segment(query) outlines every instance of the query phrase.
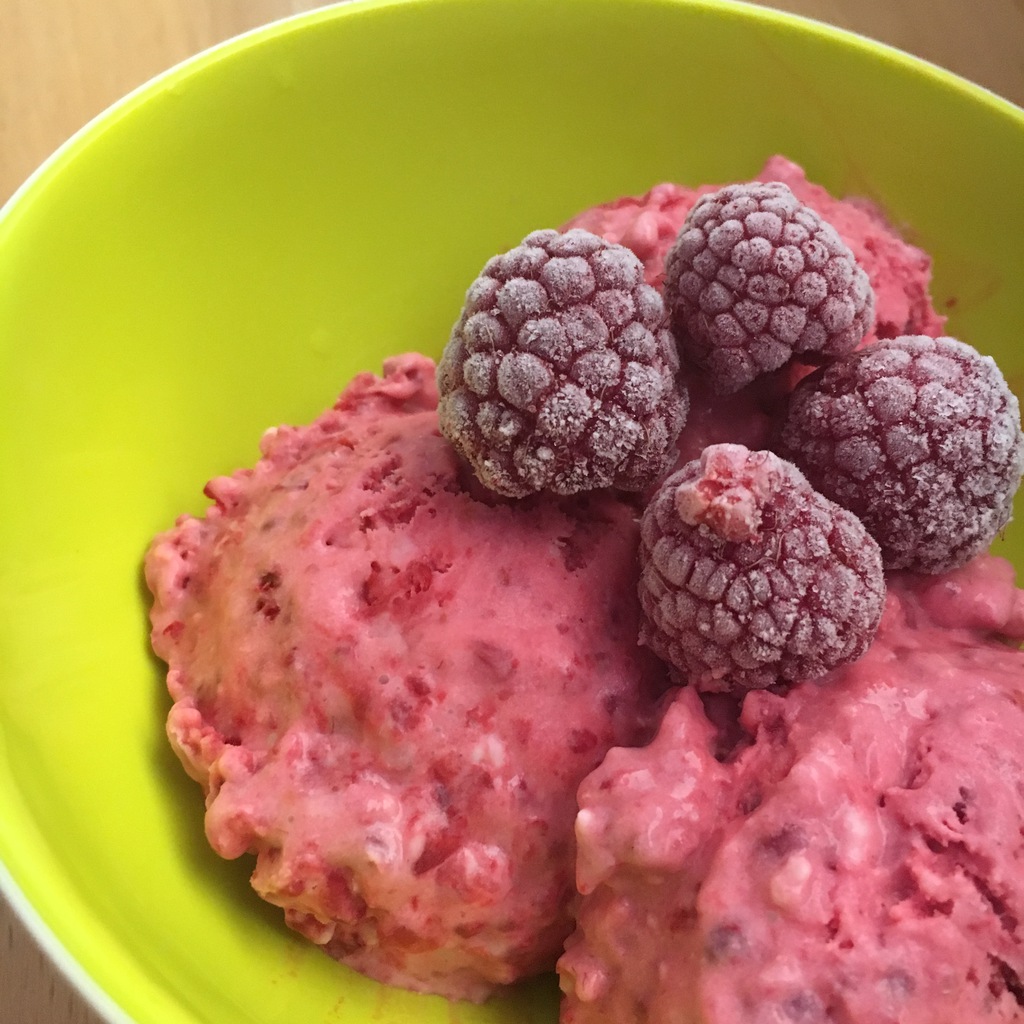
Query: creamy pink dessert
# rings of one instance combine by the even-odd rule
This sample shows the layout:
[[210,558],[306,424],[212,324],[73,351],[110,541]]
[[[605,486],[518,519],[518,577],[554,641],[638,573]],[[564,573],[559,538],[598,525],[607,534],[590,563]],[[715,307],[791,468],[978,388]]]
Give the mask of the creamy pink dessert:
[[386,362],[384,378],[360,374],[332,408],[308,426],[268,431],[257,466],[211,482],[206,490],[215,503],[202,518],[185,517],[154,542],[146,557],[154,649],[169,665],[168,735],[185,768],[205,788],[207,839],[224,858],[256,854],[252,883],[259,895],[284,908],[287,923],[343,962],[383,982],[475,1001],[522,977],[551,968],[572,925],[575,788],[611,747],[649,738],[656,698],[666,687],[664,668],[637,642],[637,508],[609,491],[581,497],[510,502],[480,493],[438,431],[434,363],[412,354]]
[[[930,296],[931,260],[926,252],[904,240],[879,207],[862,197],[835,198],[824,187],[808,181],[803,169],[783,156],[771,156],[757,176],[757,180],[781,182],[835,228],[869,278],[875,297],[875,323],[864,339],[864,345],[879,337],[896,337],[904,334],[938,336],[943,332],[946,319],[935,310]],[[664,278],[666,256],[696,200],[718,189],[717,184],[690,188],[672,183],[660,183],[641,196],[627,196],[586,209],[569,220],[562,229],[582,228],[632,249],[644,264],[646,281],[660,288]],[[740,443],[752,449],[767,448],[772,423],[794,382],[807,368],[798,366],[758,381],[724,402],[708,385],[701,374],[684,371],[690,398],[689,421],[679,440],[680,465],[697,458],[706,445],[723,442]]]
[[738,704],[688,688],[678,691],[653,742],[643,749],[613,749],[579,792],[578,927],[558,965],[565,996],[561,1024],[971,1024],[1022,1019],[1024,1001],[1024,654],[1015,646],[1024,636],[1024,592],[1015,588],[1009,563],[983,555],[959,570],[935,577],[893,575],[879,636],[862,659],[782,695],[759,690]]
[[[284,911],[286,922],[337,959],[385,983],[472,1001],[559,963],[565,1024],[968,1024],[1022,1018],[1024,961],[1017,934],[1024,904],[1024,689],[1018,641],[1024,638],[1024,602],[1007,563],[986,556],[932,579],[892,575],[880,627],[866,654],[810,683],[804,674],[743,696],[669,688],[669,669],[639,642],[639,520],[656,484],[633,498],[602,487],[563,498],[520,488],[521,500],[490,493],[440,432],[434,362],[413,354],[386,361],[382,378],[362,373],[312,425],[269,430],[255,466],[209,482],[206,515],[181,518],[146,554],[154,651],[168,663],[170,744],[206,794],[206,836],[222,857],[254,855],[253,888]],[[644,263],[545,231],[511,254],[510,274],[469,289],[466,305],[493,318],[469,339],[462,375],[477,405],[464,434],[494,443],[543,431],[553,384],[529,356],[566,354],[564,390],[581,384],[587,359],[624,387],[612,369],[638,359],[593,345],[603,326],[619,327],[663,285],[663,260],[697,198],[717,188],[667,185],[585,211],[568,223],[629,247]],[[864,343],[895,335],[938,336],[945,325],[929,299],[930,261],[866,201],[834,199],[785,158],[772,157],[758,177],[783,183],[836,228],[872,281],[876,320]],[[717,442],[766,450],[804,364],[790,362],[723,399],[693,370],[662,361],[689,419],[664,463],[683,465]],[[699,587],[712,622],[723,587],[713,540],[692,577],[679,551],[664,558],[666,622],[688,644],[686,587]],[[598,457],[626,437],[579,430],[578,404],[558,405],[570,447],[585,435]],[[562,268],[541,290],[535,259],[542,240]],[[792,555],[792,530],[764,547],[765,562]],[[760,555],[747,568],[753,597],[765,572]],[[762,621],[742,620],[750,641],[767,642]],[[615,397],[599,387],[586,395],[588,410]],[[593,331],[576,330],[584,299]],[[801,544],[811,554],[819,535],[808,528]],[[637,407],[636,426],[658,411]]]
[[[931,259],[925,251],[905,241],[877,205],[862,197],[835,198],[823,187],[808,180],[802,168],[779,154],[768,159],[756,180],[784,182],[796,196],[828,221],[845,241],[868,276],[876,296],[876,326],[866,339],[919,333],[937,337],[944,329],[945,319],[934,310],[930,297]],[[716,184],[690,188],[672,183],[660,183],[641,196],[627,196],[586,209],[568,221],[563,230],[580,227],[632,249],[645,264],[645,276],[649,284],[660,286],[664,277],[665,258],[696,199],[718,189]]]

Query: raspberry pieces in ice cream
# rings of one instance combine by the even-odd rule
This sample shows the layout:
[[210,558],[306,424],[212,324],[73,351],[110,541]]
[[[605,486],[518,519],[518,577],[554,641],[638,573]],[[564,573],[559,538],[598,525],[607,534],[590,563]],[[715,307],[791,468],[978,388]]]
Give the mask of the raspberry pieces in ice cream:
[[833,671],[823,685],[804,683],[783,696],[754,690],[738,705],[726,697],[679,690],[648,748],[613,750],[580,788],[578,884],[582,895],[577,925],[558,967],[565,996],[561,1024],[971,1024],[1020,1021],[1024,1007],[1024,655],[1005,641],[1024,637],[1024,601],[1007,562],[983,555],[960,570],[936,577],[893,576],[878,638],[861,660]]
[[268,900],[284,908],[287,922],[338,959],[381,981],[458,998],[481,1000],[495,987],[552,967],[570,927],[576,786],[612,746],[649,737],[653,703],[666,684],[662,666],[636,643],[636,508],[608,491],[575,498],[477,499],[462,485],[463,467],[438,430],[434,363],[408,355],[387,362],[383,380],[365,373],[311,426],[268,431],[257,466],[209,483],[214,504],[203,518],[185,517],[153,543],[146,560],[155,651],[169,664],[169,736],[185,767],[206,789],[208,840],[222,856],[257,855],[251,884]]

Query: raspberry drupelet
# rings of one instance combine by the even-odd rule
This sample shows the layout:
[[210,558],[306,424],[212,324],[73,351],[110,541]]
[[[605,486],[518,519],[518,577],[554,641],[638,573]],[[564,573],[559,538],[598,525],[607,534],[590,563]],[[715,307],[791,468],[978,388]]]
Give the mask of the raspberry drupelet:
[[934,574],[957,568],[985,550],[1011,518],[1013,498],[1024,470],[1024,447],[1018,402],[994,361],[965,343],[948,337],[914,336],[882,340],[810,375],[794,390],[776,449],[798,466],[816,488],[857,515],[881,546],[886,567]]
[[886,596],[880,550],[856,517],[814,491],[797,468],[768,451],[751,451],[737,444],[715,444],[663,482],[645,511],[641,525],[639,596],[644,614],[640,640],[676,669],[680,680],[704,691],[743,691],[816,678],[838,665],[856,659],[867,649],[877,629]]
[[873,324],[875,299],[869,279],[838,232],[780,181],[729,185],[696,201],[666,259],[664,295],[682,357],[707,374],[719,394],[732,394],[763,374],[779,369],[795,357],[815,365],[855,349]]
[[438,366],[440,430],[469,463],[482,483],[494,492],[515,498],[542,491],[564,495],[610,486],[633,492],[645,489],[670,470],[675,456],[674,444],[687,416],[688,396],[678,379],[678,356],[660,293],[644,282],[644,266],[632,251],[578,228],[562,234],[552,230],[534,231],[517,247],[490,260],[468,290],[465,305]]

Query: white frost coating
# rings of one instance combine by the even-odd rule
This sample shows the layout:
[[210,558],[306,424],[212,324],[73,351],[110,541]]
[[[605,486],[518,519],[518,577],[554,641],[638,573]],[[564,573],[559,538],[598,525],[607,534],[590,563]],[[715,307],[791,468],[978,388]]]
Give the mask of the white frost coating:
[[806,380],[794,390],[779,444],[780,454],[797,464],[820,492],[857,515],[881,546],[887,569],[909,569],[932,574],[961,566],[985,549],[1009,520],[1024,461],[1018,402],[992,361],[961,342],[948,337],[908,336],[880,341],[831,365],[819,378]]
[[551,298],[559,305],[564,305],[585,300],[595,292],[596,283],[588,261],[579,255],[570,257],[553,257],[545,265],[540,274],[540,279],[546,288]]
[[[534,232],[518,247],[487,262],[481,276],[501,279],[500,288],[474,286],[446,347],[437,377],[441,431],[489,489],[514,498],[545,490],[562,496],[611,487],[641,492],[670,469],[675,453],[673,445],[686,419],[689,403],[685,385],[676,379],[680,363],[660,293],[645,282],[644,264],[634,253],[586,231]],[[509,441],[512,432],[498,430],[501,405],[517,413],[514,447]],[[490,303],[486,312],[476,310],[475,302]]]
[[785,184],[777,181],[728,186],[698,199],[665,261],[665,297],[673,328],[685,356],[708,376],[714,389],[722,394],[733,394],[763,374],[784,366],[796,353],[817,352],[834,358],[852,350],[874,322],[874,293],[866,273],[833,229],[811,208],[802,204]]

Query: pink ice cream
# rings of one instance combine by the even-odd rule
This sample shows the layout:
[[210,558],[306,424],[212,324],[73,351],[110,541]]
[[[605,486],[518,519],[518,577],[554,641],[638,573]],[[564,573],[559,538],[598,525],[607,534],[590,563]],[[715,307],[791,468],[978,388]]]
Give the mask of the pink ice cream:
[[631,249],[644,264],[646,282],[660,288],[663,282],[665,257],[674,242],[687,215],[699,197],[715,190],[718,186],[709,184],[694,189],[664,181],[638,196],[625,196],[589,208],[572,217],[560,230],[581,228]]
[[[935,311],[930,295],[931,259],[923,250],[906,242],[878,206],[861,197],[835,198],[824,187],[808,181],[802,168],[782,156],[771,156],[757,176],[760,181],[781,181],[836,229],[869,277],[876,299],[876,327],[865,336],[864,345],[880,337],[920,334],[936,337],[943,333],[946,319]],[[627,196],[583,210],[562,228],[580,227],[632,249],[644,263],[647,283],[660,287],[664,276],[664,260],[690,210],[699,197],[718,189],[718,184],[689,188],[672,183],[660,183],[641,196]],[[753,450],[766,447],[773,419],[802,369],[798,368],[760,379],[725,402],[711,391],[699,374],[686,374],[691,404],[688,426],[680,440],[680,465],[697,457],[706,445],[723,442],[740,443]]]
[[784,696],[762,691],[747,695],[740,711],[716,697],[705,706],[691,688],[679,691],[648,748],[613,750],[580,789],[578,886],[583,895],[576,930],[559,965],[565,997],[562,1024],[959,1024],[1020,1020],[1024,1009],[1024,654],[1009,642],[1024,639],[1024,592],[1015,589],[1010,564],[986,555],[958,571],[936,578],[894,577],[880,633],[865,657],[816,684],[803,684]]
[[[667,688],[667,669],[638,643],[637,552],[641,500],[604,490],[572,498],[502,499],[484,492],[438,430],[434,363],[410,354],[386,362],[383,379],[362,373],[312,425],[270,430],[256,466],[208,484],[212,507],[156,538],[146,557],[154,651],[168,663],[168,736],[184,767],[205,791],[207,839],[224,858],[255,854],[252,886],[284,911],[287,923],[347,965],[386,983],[473,1000],[554,965],[559,953],[565,1024],[971,1024],[1020,1019],[1024,1002],[1024,656],[1006,641],[1024,639],[1024,601],[1007,563],[987,556],[930,582],[894,577],[878,638],[861,660],[783,695],[756,690],[742,701]],[[876,336],[943,333],[929,296],[930,261],[866,201],[835,199],[779,156],[758,177],[785,182],[839,231],[873,281],[877,302]],[[678,443],[681,463],[717,441],[764,449],[795,372],[782,371],[724,400],[690,378],[690,418]],[[701,189],[666,185],[580,213],[571,223],[632,247],[657,285],[666,253]]]
[[[770,158],[756,177],[762,181],[781,181],[837,230],[869,277],[876,296],[876,328],[866,339],[912,334],[941,335],[946,319],[934,311],[930,296],[931,260],[927,253],[905,241],[877,205],[864,198],[834,198],[824,187],[808,181],[803,168],[778,154]],[[719,188],[718,184],[689,188],[671,183],[660,183],[641,196],[627,196],[589,208],[573,217],[563,228],[580,227],[632,249],[644,263],[647,282],[660,287],[664,276],[664,260],[696,199]]]
[[257,855],[251,883],[264,898],[284,908],[287,922],[338,959],[383,982],[475,1001],[520,977],[551,969],[571,926],[576,787],[610,747],[649,738],[655,699],[666,686],[663,667],[637,643],[636,507],[609,492],[571,499],[512,502],[475,498],[451,449],[438,434],[433,362],[407,355],[387,362],[383,379],[360,374],[331,409],[309,426],[268,431],[256,468],[211,481],[207,492],[217,503],[201,518],[185,517],[153,543],[146,560],[155,651],[169,663],[169,737],[184,766],[207,792],[207,838],[221,856]]

